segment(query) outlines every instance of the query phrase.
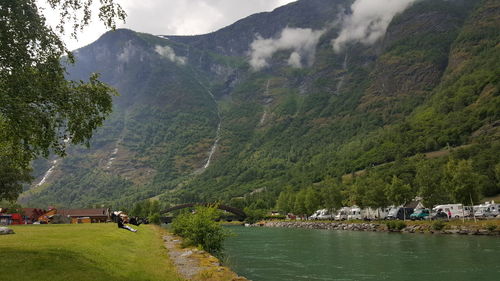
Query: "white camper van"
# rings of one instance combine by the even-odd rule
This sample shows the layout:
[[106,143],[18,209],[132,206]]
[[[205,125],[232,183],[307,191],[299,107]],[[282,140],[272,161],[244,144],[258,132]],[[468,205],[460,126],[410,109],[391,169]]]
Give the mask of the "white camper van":
[[471,215],[471,208],[467,206],[464,208],[462,204],[445,204],[443,205],[439,205],[435,206],[432,210],[436,213],[443,212],[448,215],[449,218],[460,218],[467,217]]
[[349,214],[350,208],[348,207],[342,207],[337,213],[334,218],[335,220],[340,221],[342,220],[346,220]]

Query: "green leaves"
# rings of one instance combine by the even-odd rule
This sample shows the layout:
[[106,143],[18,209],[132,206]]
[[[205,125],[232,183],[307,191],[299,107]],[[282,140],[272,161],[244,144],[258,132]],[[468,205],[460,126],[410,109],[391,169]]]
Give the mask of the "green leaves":
[[222,254],[223,246],[223,242],[229,234],[220,224],[214,221],[220,216],[218,209],[214,207],[197,207],[194,213],[184,213],[175,218],[172,224],[172,229],[173,233],[184,238],[184,246],[198,246],[211,254],[218,255]]
[[[0,128],[0,157],[1,161],[0,172],[3,176],[0,185],[0,199],[4,198],[15,199],[20,190],[20,183],[29,181],[29,166],[31,161],[41,156],[47,156],[52,152],[64,156],[67,141],[73,144],[83,143],[87,144],[93,132],[111,112],[112,98],[116,93],[113,89],[99,81],[97,73],[91,76],[88,83],[65,81],[65,69],[61,64],[62,57],[66,54],[69,62],[73,62],[73,57],[67,50],[60,38],[46,25],[44,17],[40,15],[37,5],[33,0],[7,0],[0,3]],[[78,20],[76,13],[83,8],[84,15],[81,25],[88,24],[89,8],[92,1],[47,0],[53,8],[59,8],[64,19],[70,17]],[[124,14],[119,5],[114,4],[112,0],[100,0],[106,7],[101,13],[103,19],[111,20],[107,25],[113,27],[115,17],[123,18]]]
[[471,160],[460,160],[450,159],[444,168],[444,176],[442,184],[444,185],[451,194],[455,202],[461,203],[465,205],[469,205],[473,202],[479,202],[480,186],[480,177],[473,169]]
[[408,184],[406,184],[400,179],[396,176],[393,176],[391,183],[387,185],[386,194],[389,201],[397,206],[402,205],[412,200],[415,194],[412,190],[412,187]]

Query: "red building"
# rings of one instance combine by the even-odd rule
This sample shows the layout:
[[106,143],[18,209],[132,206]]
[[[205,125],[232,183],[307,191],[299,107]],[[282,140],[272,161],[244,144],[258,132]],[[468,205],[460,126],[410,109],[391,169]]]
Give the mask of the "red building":
[[36,221],[37,221],[38,217],[46,212],[45,210],[34,208],[23,208],[21,213],[10,213],[9,209],[2,208],[4,209],[0,209],[0,224],[5,225],[31,224]]

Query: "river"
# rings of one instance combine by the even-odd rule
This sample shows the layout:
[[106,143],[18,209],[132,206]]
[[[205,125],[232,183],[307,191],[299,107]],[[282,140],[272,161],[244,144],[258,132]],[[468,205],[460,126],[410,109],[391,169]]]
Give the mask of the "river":
[[225,262],[237,273],[253,281],[336,280],[425,280],[448,281],[475,280],[479,281],[500,280],[500,239],[496,237],[457,236],[424,234],[410,234],[320,230],[232,226],[228,227],[235,235],[227,239],[225,246]]

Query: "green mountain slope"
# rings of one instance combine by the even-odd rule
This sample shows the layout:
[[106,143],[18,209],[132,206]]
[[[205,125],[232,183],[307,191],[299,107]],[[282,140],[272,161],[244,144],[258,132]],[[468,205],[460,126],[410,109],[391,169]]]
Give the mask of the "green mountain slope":
[[[77,52],[78,64],[70,70],[71,76],[77,78],[94,71],[101,72],[103,80],[116,87],[122,95],[115,100],[115,111],[104,127],[96,133],[90,150],[73,147],[66,158],[60,160],[46,183],[25,193],[22,199],[34,205],[53,204],[80,206],[102,204],[128,205],[136,201],[156,196],[170,203],[220,200],[234,203],[245,195],[247,206],[259,199],[272,208],[279,193],[286,188],[300,190],[362,169],[375,170],[381,181],[389,183],[394,174],[413,186],[417,186],[416,173],[417,161],[425,161],[439,168],[444,166],[448,158],[421,159],[417,154],[458,146],[468,145],[446,157],[473,160],[474,171],[481,175],[481,192],[486,195],[499,193],[499,89],[498,80],[500,68],[498,2],[493,0],[475,1],[418,1],[392,20],[384,37],[372,44],[351,43],[342,52],[335,52],[330,42],[338,36],[342,26],[334,23],[349,11],[351,1],[303,1],[287,5],[272,12],[254,15],[214,33],[198,36],[167,36],[163,38],[122,30],[107,35]],[[257,35],[276,38],[286,26],[323,30],[315,50],[314,62],[300,69],[286,64],[293,51],[285,49],[276,51],[268,61],[269,67],[254,72],[248,64],[248,52]],[[37,175],[39,182],[48,164],[40,162]]]

